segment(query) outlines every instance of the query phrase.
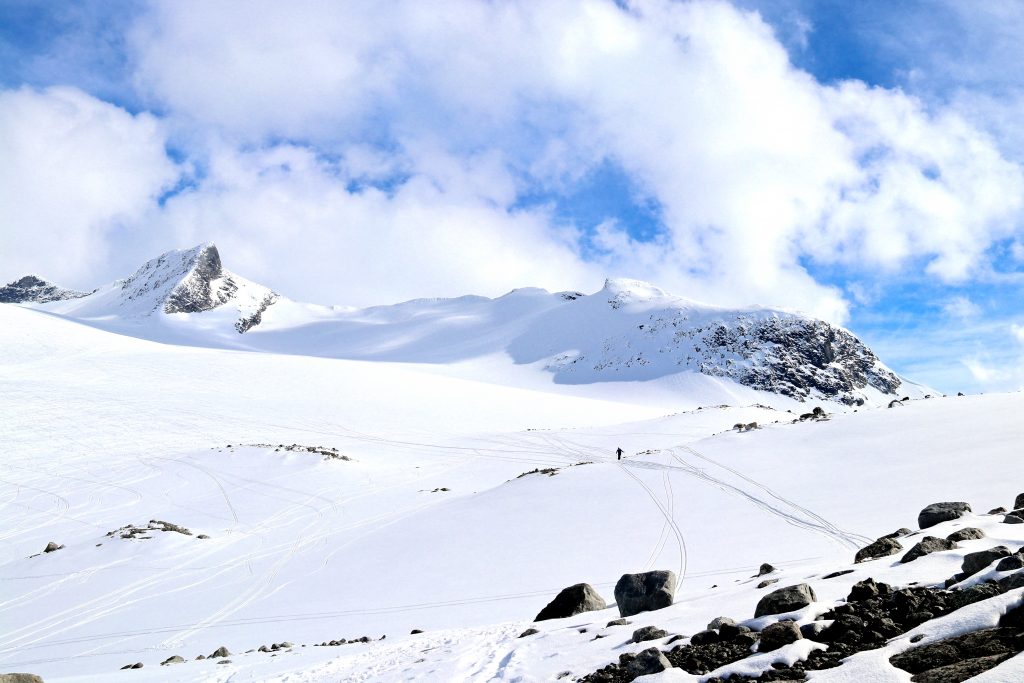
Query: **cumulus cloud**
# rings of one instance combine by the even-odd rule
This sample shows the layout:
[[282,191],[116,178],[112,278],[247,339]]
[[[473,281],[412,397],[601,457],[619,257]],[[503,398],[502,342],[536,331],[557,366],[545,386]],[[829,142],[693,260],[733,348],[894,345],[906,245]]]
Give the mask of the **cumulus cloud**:
[[166,135],[162,123],[149,114],[134,115],[71,87],[53,87],[42,91],[29,88],[0,91],[0,210],[0,254],[9,276],[35,272],[69,286],[94,286],[95,268],[106,258],[112,235],[120,231],[142,229],[141,221],[161,192],[175,182],[180,170],[165,155]]
[[956,296],[946,301],[942,306],[942,311],[947,317],[961,320],[965,320],[973,318],[979,315],[981,311],[980,307],[972,301],[969,297],[963,296]]
[[[552,264],[560,274],[605,271],[651,279],[685,294],[722,303],[764,302],[792,306],[842,321],[849,305],[839,290],[816,282],[806,263],[835,264],[861,273],[881,266],[893,273],[923,259],[927,274],[944,281],[962,281],[982,266],[988,245],[1016,233],[1024,181],[1018,166],[1004,159],[990,138],[950,111],[935,111],[900,92],[853,82],[824,86],[793,66],[771,28],[756,15],[720,2],[636,2],[627,7],[595,0],[581,3],[393,3],[344,6],[245,4],[246,22],[236,20],[242,7],[228,3],[171,3],[155,5],[133,30],[137,86],[153,101],[190,125],[215,128],[220,138],[263,147],[284,136],[339,155],[367,172],[408,184],[385,201],[358,197],[361,210],[382,212],[339,228],[337,223],[284,221],[319,250],[342,239],[403,261],[401,245],[359,234],[359,225],[387,225],[410,197],[433,210],[400,214],[459,228],[468,247],[501,230],[503,248],[557,244],[552,257],[508,277],[545,280],[539,266]],[[516,200],[525,191],[562,189],[608,161],[621,167],[661,209],[664,230],[653,240],[637,241],[625,225],[574,226],[592,233],[601,253],[566,270],[572,248],[545,215],[516,213]],[[459,193],[484,203],[498,220],[444,217]],[[243,232],[255,222],[223,207],[219,224]],[[456,243],[444,238],[418,251],[426,258],[443,260]],[[212,192],[190,199],[209,208],[235,195]],[[293,218],[305,196],[297,191],[288,201]],[[415,232],[426,236],[444,228],[423,224]],[[346,198],[340,186],[330,196]],[[482,282],[467,274],[467,286]]]
[[[651,280],[677,293],[719,304],[761,303],[791,307],[843,322],[851,304],[843,291],[814,277],[820,267],[868,283],[880,268],[892,279],[908,272],[942,282],[963,282],[985,268],[992,243],[1020,237],[1022,169],[1002,156],[992,139],[950,108],[858,82],[823,84],[793,66],[779,38],[759,16],[722,2],[503,2],[288,3],[267,2],[160,2],[139,13],[127,38],[133,82],[140,99],[163,115],[177,146],[204,169],[193,186],[159,206],[143,195],[154,250],[211,239],[224,243],[227,261],[296,297],[333,295],[343,303],[439,293],[496,293],[524,284],[591,289],[605,273]],[[641,237],[616,215],[586,224],[525,198],[569,193],[595,169],[611,165],[628,177],[639,200],[658,207],[659,230]],[[108,208],[95,225],[140,214]]]

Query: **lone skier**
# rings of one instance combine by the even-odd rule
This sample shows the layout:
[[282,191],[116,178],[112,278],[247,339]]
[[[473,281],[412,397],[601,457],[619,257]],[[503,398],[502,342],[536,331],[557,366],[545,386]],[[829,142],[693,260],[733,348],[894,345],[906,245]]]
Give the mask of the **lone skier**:
[[616,451],[617,455],[617,459],[621,461],[623,453],[624,452],[622,448],[618,447]]

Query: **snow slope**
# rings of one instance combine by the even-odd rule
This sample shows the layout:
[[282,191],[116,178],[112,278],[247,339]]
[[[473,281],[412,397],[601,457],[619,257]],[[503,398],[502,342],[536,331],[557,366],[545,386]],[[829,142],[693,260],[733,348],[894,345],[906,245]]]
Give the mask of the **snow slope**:
[[899,378],[847,330],[805,316],[758,307],[734,310],[706,306],[668,293],[644,282],[612,278],[594,295],[523,288],[494,299],[476,296],[419,300],[361,310],[296,303],[223,268],[217,248],[209,243],[189,250],[169,252],[143,265],[135,274],[75,300],[28,303],[35,307],[111,331],[166,343],[335,358],[431,364],[462,376],[486,376],[490,382],[515,385],[555,382],[564,386],[641,382],[657,391],[674,393],[685,406],[730,402],[741,393],[747,400],[785,407],[808,400],[824,400],[845,406],[882,405],[902,396],[921,397],[929,390]]
[[[0,305],[0,539],[0,670],[32,670],[52,680],[248,681],[550,680],[563,671],[583,675],[632,650],[627,631],[648,624],[692,634],[717,615],[748,616],[762,593],[751,578],[762,561],[782,568],[782,582],[812,579],[822,603],[840,598],[856,578],[935,582],[952,574],[965,550],[924,558],[901,575],[888,559],[859,566],[840,580],[821,581],[821,574],[851,563],[855,548],[900,524],[911,526],[920,507],[939,499],[970,500],[977,510],[1008,503],[1020,491],[1018,453],[1021,394],[910,401],[899,410],[862,410],[802,423],[785,410],[755,405],[683,410],[672,393],[613,391],[599,384],[583,396],[547,382],[512,386],[460,376],[433,363],[352,360],[168,345],[115,334],[41,311]],[[516,637],[561,587],[587,580],[611,602],[611,587],[622,572],[670,568],[682,577],[675,607],[639,616],[621,633],[603,628],[615,609],[541,624],[537,638]],[[989,530],[992,541],[1021,544],[1024,530],[976,515],[963,522]],[[296,645],[275,655],[247,650],[283,640]],[[316,643],[366,635],[375,641],[327,648]],[[226,659],[192,661],[223,645],[235,653]],[[153,520],[179,525],[192,532],[161,531]],[[158,664],[175,653],[190,661],[165,668]],[[738,433],[732,425],[757,421],[762,428]],[[127,524],[145,531],[121,538]],[[621,463],[613,458],[618,445],[628,454]],[[42,554],[50,540],[66,547]],[[119,669],[143,661],[143,670]]]

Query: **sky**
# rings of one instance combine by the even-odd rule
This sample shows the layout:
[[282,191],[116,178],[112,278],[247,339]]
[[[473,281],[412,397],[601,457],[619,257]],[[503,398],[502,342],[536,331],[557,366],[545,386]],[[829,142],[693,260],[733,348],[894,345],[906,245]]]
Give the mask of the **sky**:
[[170,249],[215,241],[228,268],[300,301],[363,306],[432,296],[498,295],[522,285],[595,292],[607,277],[635,277],[697,301],[727,306],[757,304],[802,311],[850,328],[896,371],[945,393],[1017,390],[1024,380],[1024,115],[1024,1],[787,0],[375,2],[88,1],[58,3],[0,0],[0,280],[34,273],[68,287],[88,289],[129,274],[143,262]]

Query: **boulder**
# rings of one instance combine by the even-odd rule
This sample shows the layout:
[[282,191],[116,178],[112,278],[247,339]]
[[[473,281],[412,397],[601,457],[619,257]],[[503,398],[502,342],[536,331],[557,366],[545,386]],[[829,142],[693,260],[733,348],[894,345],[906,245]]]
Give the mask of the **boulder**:
[[183,657],[175,655],[168,658],[161,663],[161,666],[168,666],[168,665],[184,663],[185,661]]
[[574,616],[580,613],[605,609],[607,606],[604,600],[595,590],[592,586],[586,583],[579,583],[564,589],[546,606],[538,614],[533,621],[540,621]]
[[230,656],[231,654],[226,646],[221,646],[208,656],[210,658],[221,658]]
[[900,563],[907,563],[929,554],[936,552],[954,549],[958,547],[956,543],[948,540],[930,536],[926,536],[901,558]]
[[715,629],[706,629],[693,635],[690,640],[691,645],[704,645],[719,642],[721,639],[719,631]]
[[1000,579],[997,582],[1000,587],[1004,592],[1024,587],[1024,572],[1018,571]]
[[889,537],[882,537],[857,551],[855,555],[855,562],[858,563],[887,556],[893,555],[901,551],[903,547],[895,538]]
[[919,683],[936,683],[965,680],[995,666],[1016,654],[1018,650],[1019,631],[1014,628],[996,627],[976,631],[905,651],[890,658],[890,663],[914,675],[913,680]]
[[1002,522],[1008,524],[1020,524],[1024,523],[1024,517],[1019,516],[1015,514],[1008,514],[1004,516]]
[[746,626],[737,624],[729,624],[727,623],[722,625],[718,632],[720,640],[725,641],[731,641],[741,634],[751,632],[750,628]]
[[770,625],[764,628],[761,632],[758,650],[760,652],[765,652],[777,649],[802,638],[801,630],[793,620],[785,620]]
[[1014,505],[1014,509],[1019,509],[1024,508],[1024,493],[1020,493],[1022,494],[1017,495],[1015,499]]
[[870,577],[853,585],[847,599],[849,601],[860,601],[890,593],[890,587],[884,583],[879,583]]
[[0,674],[0,683],[43,683],[43,679],[38,675],[26,673],[8,673],[6,674]]
[[672,667],[671,663],[659,649],[653,647],[639,653],[630,661],[625,665],[626,672],[630,679],[646,675],[658,673],[666,670]]
[[652,611],[673,605],[676,586],[676,575],[672,572],[664,569],[636,574],[626,574],[621,577],[615,586],[614,593],[620,616],[627,617],[647,611]]
[[945,538],[950,541],[957,542],[981,539],[985,537],[984,531],[978,528],[972,527],[966,527],[950,534]]
[[1024,555],[1019,552],[1004,558],[996,565],[996,570],[1001,571],[1011,571],[1024,568]]
[[64,545],[61,545],[51,540],[46,546],[43,552],[46,553],[50,553],[64,548]]
[[629,625],[631,622],[623,618],[612,620],[607,623],[606,627],[618,626],[622,626]]
[[634,631],[631,638],[632,642],[637,643],[653,640],[663,639],[669,636],[668,632],[653,626],[645,626]]
[[756,577],[765,576],[763,575],[769,574],[777,570],[773,565],[768,563],[764,563],[760,565],[759,571]]
[[719,616],[714,619],[707,625],[707,629],[719,630],[724,625],[736,626],[735,620],[724,616]]
[[538,629],[532,628],[528,628],[517,637],[522,638],[527,637],[539,633]]
[[767,615],[787,613],[798,610],[810,604],[816,600],[816,596],[812,588],[807,584],[799,584],[778,589],[762,597],[755,608],[755,618]]
[[817,640],[822,632],[827,628],[826,622],[816,621],[799,626],[801,635],[804,639]]
[[1008,556],[1011,554],[1009,549],[1005,546],[1000,545],[986,550],[970,553],[964,556],[962,564],[962,573],[967,576],[970,576],[989,566],[994,561]]
[[879,538],[898,538],[910,535],[913,532],[909,529],[904,527],[897,530],[888,534],[884,535]]
[[957,519],[972,510],[966,502],[939,502],[927,506],[919,513],[918,520],[918,525],[920,529],[925,529],[946,521]]

